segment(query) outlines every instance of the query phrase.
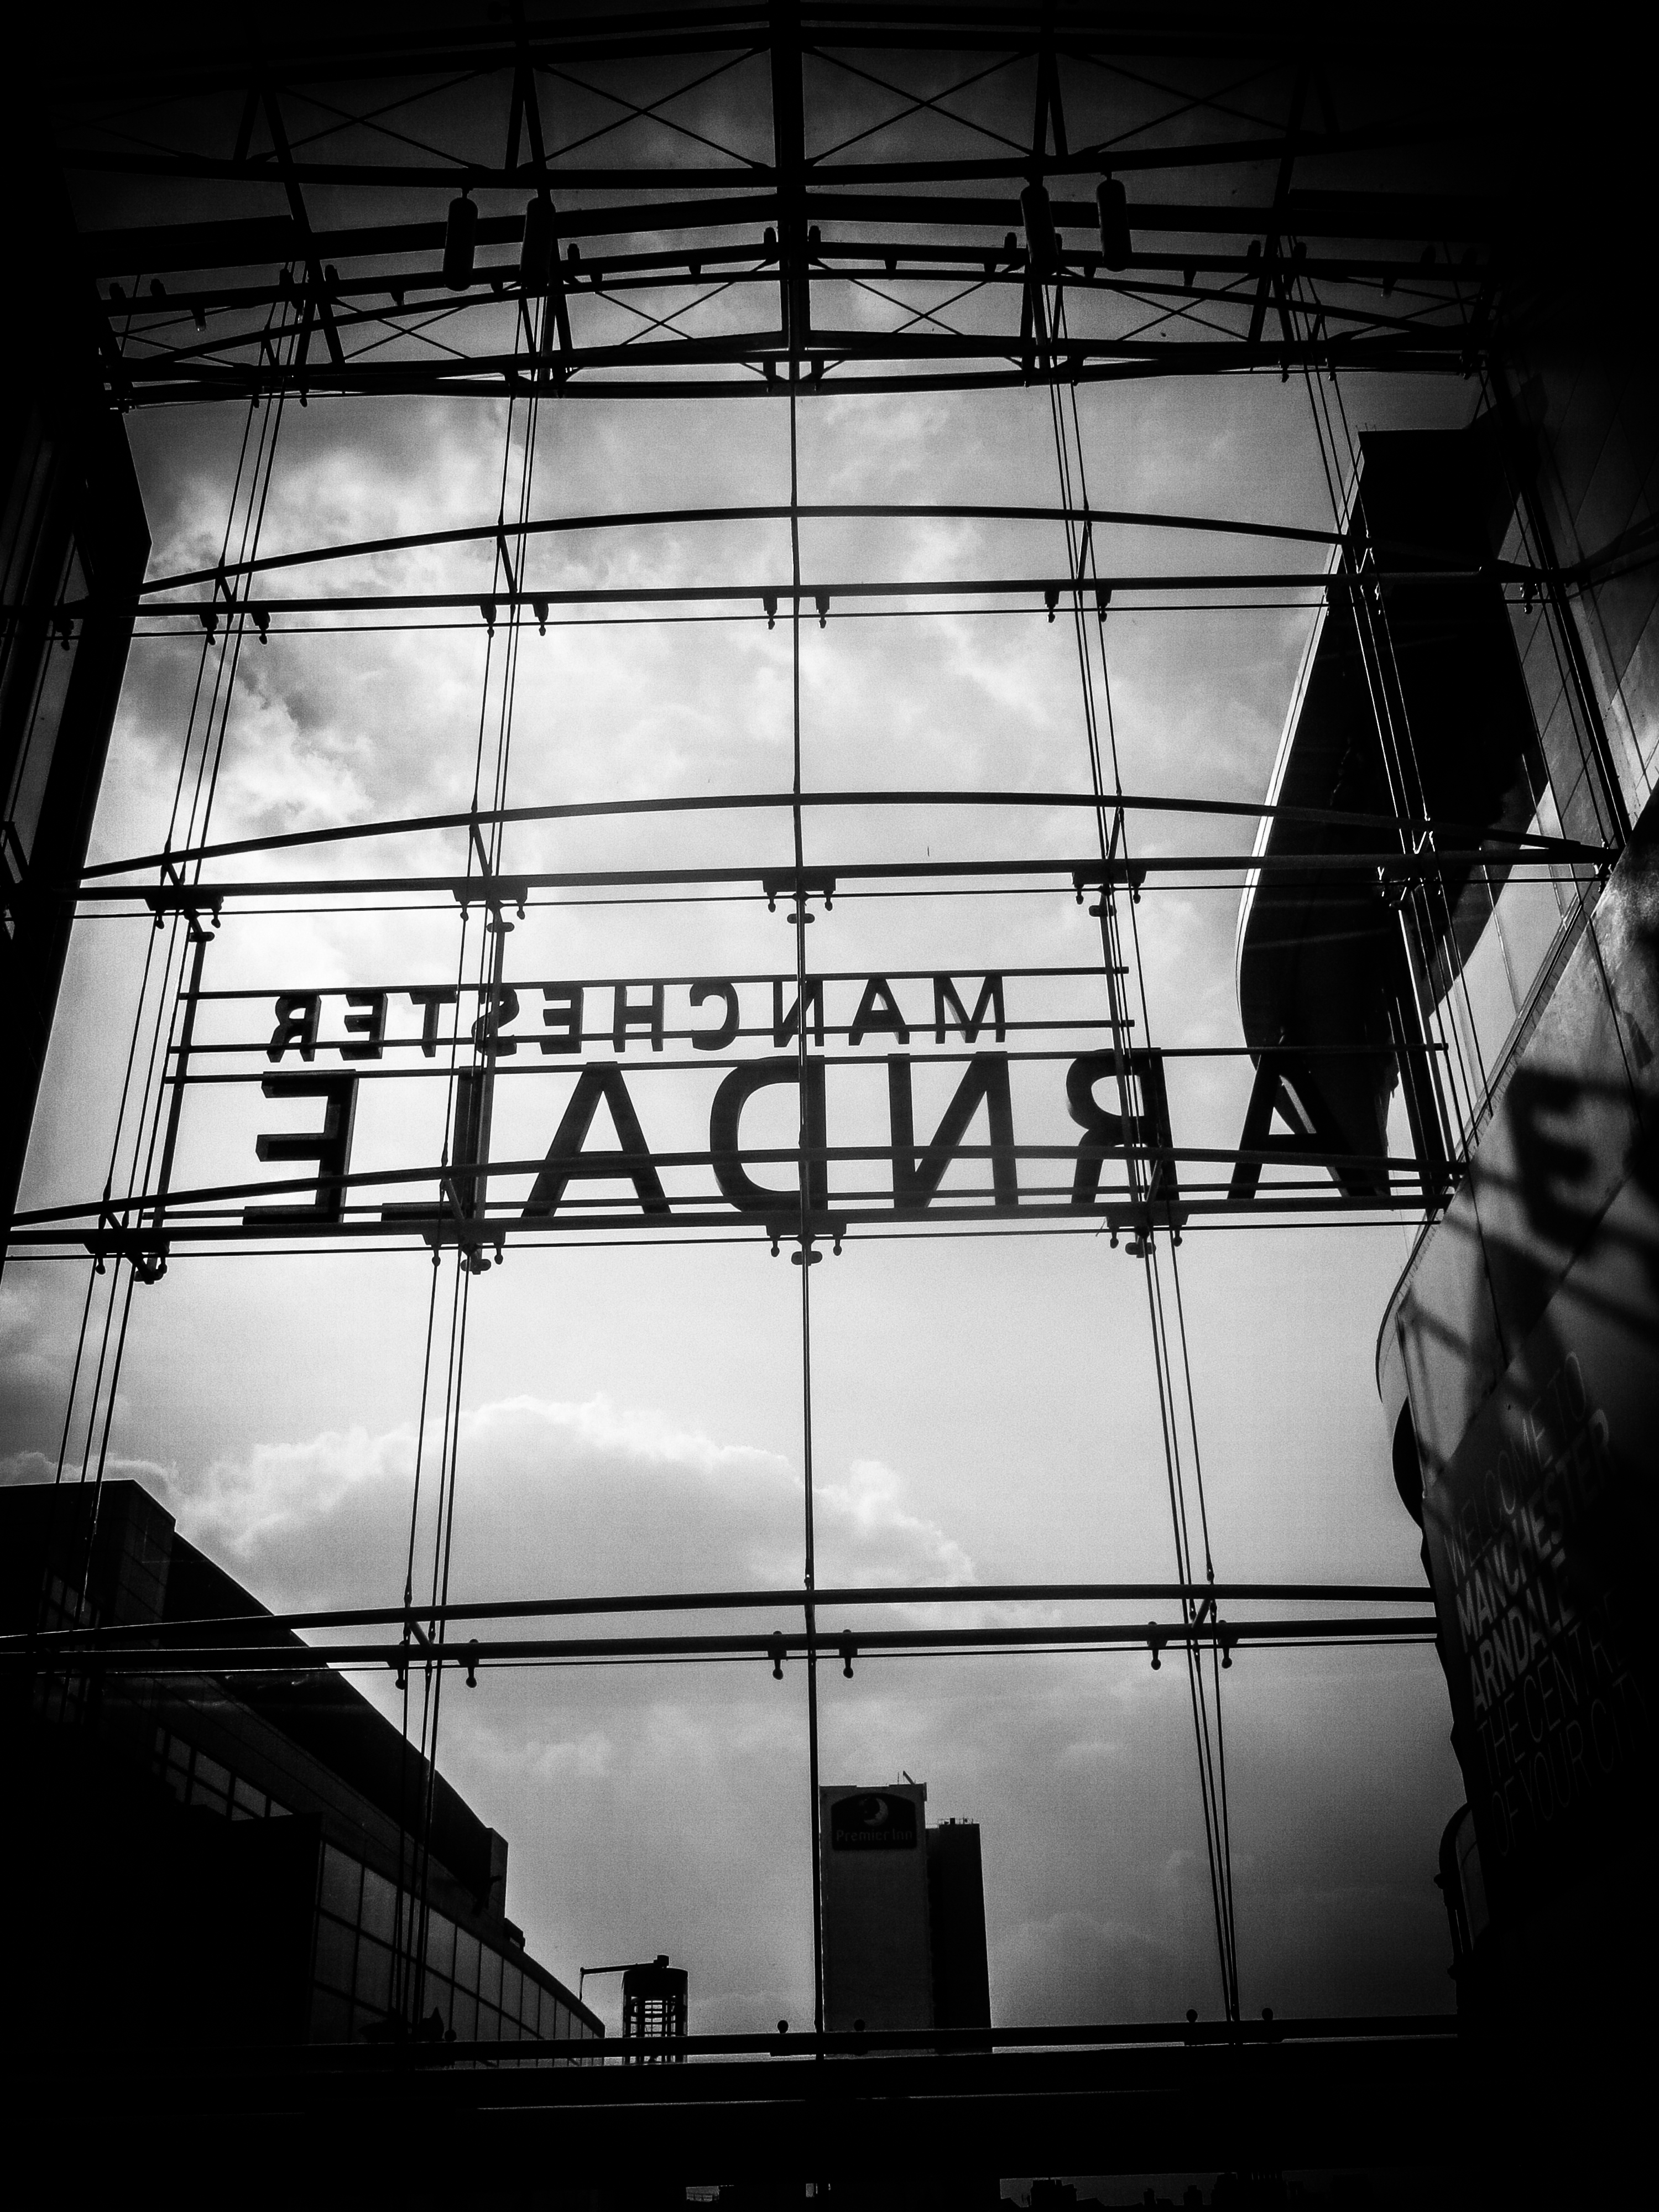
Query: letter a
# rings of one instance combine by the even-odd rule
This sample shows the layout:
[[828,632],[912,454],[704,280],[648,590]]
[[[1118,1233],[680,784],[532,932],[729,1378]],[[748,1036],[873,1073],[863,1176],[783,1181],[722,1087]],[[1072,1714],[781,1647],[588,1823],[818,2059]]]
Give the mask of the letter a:
[[[549,1148],[545,1160],[524,1209],[523,1219],[552,1216],[561,1202],[571,1177],[631,1181],[645,1213],[663,1215],[671,1210],[620,1068],[605,1064],[584,1068]],[[599,1103],[608,1106],[622,1147],[619,1152],[586,1152],[583,1147]]]

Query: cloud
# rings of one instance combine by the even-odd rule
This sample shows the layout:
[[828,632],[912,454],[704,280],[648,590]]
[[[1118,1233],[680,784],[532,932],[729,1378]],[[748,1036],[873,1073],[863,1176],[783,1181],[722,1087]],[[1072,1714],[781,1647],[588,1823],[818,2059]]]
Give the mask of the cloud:
[[[158,1495],[164,1495],[176,1486],[176,1470],[153,1460],[125,1455],[112,1451],[106,1455],[103,1468],[106,1480],[134,1480]],[[54,1481],[58,1475],[57,1455],[35,1449],[24,1449],[0,1457],[0,1486],[36,1486]],[[83,1468],[79,1462],[66,1456],[62,1480],[65,1484],[76,1485],[82,1480]]]
[[1176,1954],[1169,1944],[1139,1928],[1078,1911],[1066,1911],[1020,1923],[1003,1938],[993,1962],[994,2008],[1000,2020],[1025,2020],[1035,2024],[1091,2023],[1107,2020],[1149,2020],[1166,2015]]
[[[799,1478],[777,1453],[716,1439],[653,1410],[619,1407],[603,1395],[574,1404],[518,1395],[467,1411],[459,1422],[451,1595],[473,1597],[683,1587],[788,1587],[799,1583],[803,1518]],[[216,1458],[198,1478],[168,1477],[168,1496],[187,1536],[225,1557],[259,1592],[307,1604],[380,1599],[404,1577],[411,1513],[416,1514],[417,1578],[431,1574],[442,1437],[428,1430],[416,1510],[415,1429],[409,1424],[371,1435],[364,1428],[325,1431],[301,1442],[262,1443],[241,1456]],[[821,1580],[879,1583],[972,1580],[973,1561],[942,1528],[908,1508],[901,1476],[877,1462],[862,1461],[815,1492]]]

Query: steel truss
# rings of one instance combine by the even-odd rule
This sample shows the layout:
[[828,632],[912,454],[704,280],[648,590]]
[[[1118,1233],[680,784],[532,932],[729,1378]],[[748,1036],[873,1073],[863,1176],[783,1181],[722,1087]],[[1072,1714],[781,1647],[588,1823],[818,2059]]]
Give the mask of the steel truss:
[[[192,21],[187,40],[147,24],[140,44],[64,57],[54,92],[60,156],[85,208],[82,260],[100,290],[110,381],[128,405],[276,392],[763,396],[781,381],[814,391],[943,389],[1341,365],[1389,373],[1469,372],[1492,342],[1516,270],[1515,211],[1492,174],[1522,152],[1524,105],[1499,53],[1437,26],[1433,70],[1401,64],[1395,36],[1263,13],[1228,21],[1180,9],[1145,22],[1100,6],[863,9],[776,1],[772,5],[576,13],[415,33],[288,32],[251,44]],[[450,259],[447,202],[463,193],[479,209],[464,270]],[[1127,240],[1111,235],[1091,195],[1103,173],[1126,189]],[[114,186],[141,187],[159,220],[100,220]],[[1490,155],[1481,190],[1468,189],[1470,148]],[[544,342],[526,348],[540,299],[549,302]],[[526,198],[550,211],[527,246]],[[630,88],[647,70],[667,87],[648,101]],[[1021,191],[1049,195],[1033,233]]]

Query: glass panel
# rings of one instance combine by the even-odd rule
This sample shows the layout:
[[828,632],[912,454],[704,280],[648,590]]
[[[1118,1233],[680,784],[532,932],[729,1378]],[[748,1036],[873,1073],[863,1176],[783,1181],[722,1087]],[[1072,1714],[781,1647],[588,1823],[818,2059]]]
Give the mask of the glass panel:
[[211,1790],[228,1798],[232,1778],[228,1768],[198,1752],[196,1757],[194,1769],[195,1778],[205,1783]]
[[501,1991],[502,1961],[501,1954],[484,1944],[481,1948],[479,1995],[485,2002],[499,2004]]
[[325,1910],[354,1924],[358,1916],[362,1870],[360,1863],[331,1844],[325,1846],[319,1902]]
[[330,2043],[348,2041],[349,2036],[350,2017],[349,2006],[344,1998],[319,1989],[313,1991],[311,2012],[311,2039],[313,2042]]
[[390,1942],[394,1939],[395,1886],[372,1869],[364,1868],[360,1923],[365,1931],[382,1942]]
[[359,2002],[382,2014],[388,2008],[391,1998],[392,1953],[390,1948],[364,1935],[358,1942],[355,1990]]
[[232,1795],[232,1819],[263,1819],[265,1815],[267,1802],[264,1793],[239,1778],[234,1782]]
[[186,1741],[176,1736],[167,1737],[167,1754],[169,1764],[187,1771],[191,1759],[191,1747]]
[[454,1977],[458,1986],[476,1994],[478,1985],[480,1946],[477,1938],[465,1929],[459,1929],[456,1935]]
[[523,1980],[521,1971],[515,1964],[505,1963],[502,1970],[500,2002],[503,2014],[516,2023],[522,1999]]
[[291,1817],[290,1808],[272,1798],[268,1802],[269,1817],[273,1819]]
[[314,1978],[319,1984],[345,1993],[351,1989],[353,1978],[353,1957],[356,1942],[355,1931],[328,1916],[318,1916]]
[[481,2041],[499,2041],[501,2037],[501,2014],[494,2006],[480,2002],[478,2008],[477,2039]]
[[215,1788],[210,1778],[200,1770],[212,1763],[198,1760],[198,1771],[191,1784],[189,1802],[191,1805],[203,1807],[213,1813],[222,1815],[228,1813],[229,1803],[228,1790]]
[[455,1924],[445,1916],[434,1911],[428,1917],[426,1950],[427,1964],[430,1972],[447,1977],[453,1972],[455,1947]]
[[[39,686],[29,735],[24,740],[8,806],[13,842],[25,862],[31,854],[59,732],[64,708],[84,623],[81,623],[70,637],[48,644],[41,659]],[[86,595],[86,581],[77,555],[72,554],[60,598],[81,598]]]
[[1470,1059],[1469,1075],[1477,1099],[1498,1070],[1504,1046],[1515,1021],[1515,1006],[1498,932],[1488,923],[1464,967],[1461,984],[1454,988],[1454,1007]]
[[1509,964],[1511,991],[1517,1006],[1524,1006],[1540,972],[1553,949],[1561,925],[1562,911],[1555,884],[1547,872],[1540,871],[1541,880],[1523,880],[1513,875],[1498,898],[1496,917]]
[[453,2015],[450,2024],[453,2027],[459,2041],[471,2041],[477,2038],[477,2008],[476,1996],[458,1990],[454,1994]]

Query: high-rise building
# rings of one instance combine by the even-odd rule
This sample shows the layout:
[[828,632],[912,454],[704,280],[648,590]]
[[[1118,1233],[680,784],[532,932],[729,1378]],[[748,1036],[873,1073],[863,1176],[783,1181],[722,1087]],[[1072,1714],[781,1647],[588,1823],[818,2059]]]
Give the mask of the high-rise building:
[[948,2030],[989,2029],[991,2019],[980,1826],[977,1823],[952,1819],[926,1831],[929,1894],[934,2027]]
[[956,1821],[930,1830],[925,1824],[927,1785],[906,1780],[877,1788],[829,1787],[820,1790],[819,1849],[822,1870],[825,2027],[831,2031],[989,2028],[990,2014],[980,1835],[976,1824]]

